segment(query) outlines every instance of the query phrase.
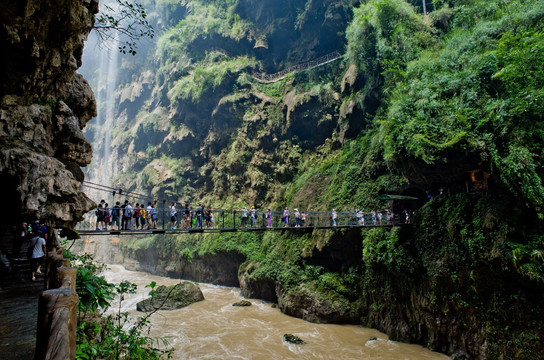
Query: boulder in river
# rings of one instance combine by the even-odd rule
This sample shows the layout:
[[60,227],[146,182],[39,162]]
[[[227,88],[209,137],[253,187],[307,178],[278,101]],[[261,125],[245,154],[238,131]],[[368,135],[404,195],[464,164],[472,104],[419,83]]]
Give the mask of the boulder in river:
[[188,281],[184,281],[175,285],[169,286],[159,286],[155,289],[155,293],[154,297],[146,299],[137,303],[136,307],[138,311],[151,311],[159,309],[164,310],[172,310],[182,308],[196,302],[204,300],[204,297],[199,287],[192,282]]
[[307,343],[300,338],[299,337],[292,334],[284,334],[283,338],[284,340],[285,341],[292,344],[305,344]]
[[252,305],[250,301],[245,300],[241,300],[241,301],[234,303],[231,305],[234,306],[241,307],[250,306]]

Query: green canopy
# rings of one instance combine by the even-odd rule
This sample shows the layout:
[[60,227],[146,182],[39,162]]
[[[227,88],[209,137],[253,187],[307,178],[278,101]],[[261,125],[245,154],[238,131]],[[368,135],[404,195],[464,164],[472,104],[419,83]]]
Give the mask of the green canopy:
[[378,197],[379,200],[418,200],[418,198],[416,197],[399,195],[389,194],[383,194]]

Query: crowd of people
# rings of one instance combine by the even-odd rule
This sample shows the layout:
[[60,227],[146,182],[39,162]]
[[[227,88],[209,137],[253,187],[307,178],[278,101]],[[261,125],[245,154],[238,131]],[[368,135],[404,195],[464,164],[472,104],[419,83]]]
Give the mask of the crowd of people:
[[145,230],[157,229],[158,212],[157,212],[156,203],[148,202],[147,206],[143,203],[137,203],[133,206],[132,202],[127,200],[122,204],[118,200],[112,208],[103,200],[99,203],[95,212],[96,218],[96,230]]
[[[158,212],[169,215],[169,229],[213,229],[215,221],[211,207],[200,204],[195,207],[188,203],[179,207],[175,201],[167,208],[158,210],[156,202],[138,203],[133,206],[132,202],[126,199],[122,206],[118,200],[112,208],[102,199],[96,210],[96,230],[149,230],[157,228]],[[234,215],[238,214],[241,219],[239,224],[234,221],[233,227],[247,228],[280,226],[277,221],[281,221],[281,227],[295,227],[314,226],[315,221],[321,221],[321,226],[324,226],[327,217],[326,212],[311,212],[299,211],[296,207],[292,211],[287,207],[281,212],[273,211],[269,208],[265,210],[257,210],[255,206],[245,207],[238,211],[233,211]],[[360,209],[349,212],[337,212],[335,208],[328,215],[329,226],[339,226],[341,221],[345,224],[366,226],[373,225],[389,225],[395,222],[409,223],[414,213],[406,210],[395,219],[394,213],[388,209],[365,212]]]
[[197,228],[202,228],[213,229],[214,225],[214,217],[210,206],[206,207],[200,203],[194,210],[191,204],[187,203],[184,208],[180,209],[175,208],[177,203],[173,202],[170,208],[170,213],[171,229],[176,229],[179,227],[184,229]]

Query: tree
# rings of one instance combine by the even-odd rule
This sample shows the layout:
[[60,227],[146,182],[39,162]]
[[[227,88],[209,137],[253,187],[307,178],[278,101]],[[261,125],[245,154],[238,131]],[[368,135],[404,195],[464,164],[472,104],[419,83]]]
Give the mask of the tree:
[[135,56],[137,47],[136,42],[145,37],[154,38],[154,30],[147,18],[147,13],[142,4],[121,0],[112,0],[112,2],[103,4],[101,10],[97,16],[94,26],[100,43],[104,44],[110,41],[117,40],[121,41],[119,47],[119,51],[124,54],[129,53]]

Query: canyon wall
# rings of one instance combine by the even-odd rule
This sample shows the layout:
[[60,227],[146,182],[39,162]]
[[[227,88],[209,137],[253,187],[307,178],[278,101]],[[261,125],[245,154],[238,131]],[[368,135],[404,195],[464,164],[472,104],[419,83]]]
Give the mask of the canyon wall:
[[71,228],[95,205],[80,189],[84,177],[82,169],[91,162],[92,152],[91,145],[83,135],[82,130],[96,113],[96,105],[91,88],[82,76],[75,73],[81,64],[84,42],[94,23],[94,15],[98,10],[98,1],[93,0],[79,1],[29,1],[3,1],[0,5],[0,14],[2,25],[0,29],[0,44],[3,54],[0,61],[0,142],[0,175],[5,196],[5,204],[0,210],[0,219],[3,224],[12,224],[39,219],[52,226]]

